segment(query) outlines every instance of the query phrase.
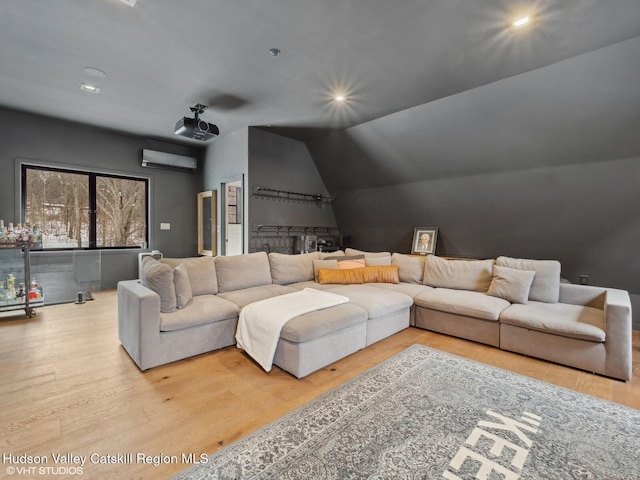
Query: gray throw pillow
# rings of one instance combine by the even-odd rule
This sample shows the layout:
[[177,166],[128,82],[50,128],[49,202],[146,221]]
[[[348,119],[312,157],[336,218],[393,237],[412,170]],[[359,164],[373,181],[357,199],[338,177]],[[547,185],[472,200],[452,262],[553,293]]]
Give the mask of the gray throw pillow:
[[522,270],[534,271],[536,274],[532,283],[529,295],[529,300],[550,303],[557,303],[559,299],[561,264],[555,260],[541,260],[523,259],[500,256],[496,261],[496,265]]
[[173,271],[169,265],[161,263],[149,256],[143,259],[141,281],[142,284],[156,293],[160,296],[160,309],[162,313],[169,313],[175,311],[176,307],[176,293],[174,284]]
[[531,271],[515,269],[494,265],[493,270],[493,277],[487,294],[496,297],[509,301],[511,303],[526,304],[529,297],[530,288],[536,274],[536,271]]
[[176,296],[176,306],[179,310],[185,307],[192,301],[193,295],[188,272],[185,264],[181,264],[173,270],[173,273]]

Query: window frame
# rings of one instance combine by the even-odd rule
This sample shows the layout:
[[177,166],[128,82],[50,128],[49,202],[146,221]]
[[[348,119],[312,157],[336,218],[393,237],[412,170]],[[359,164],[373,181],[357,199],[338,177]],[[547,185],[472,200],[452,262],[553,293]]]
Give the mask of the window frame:
[[[89,246],[83,247],[72,247],[42,248],[42,251],[102,250],[145,250],[150,244],[150,238],[151,178],[129,174],[109,172],[62,166],[20,162],[20,169],[19,173],[20,179],[20,217],[23,223],[26,219],[27,199],[27,173],[28,169],[82,175],[86,176],[88,184]],[[144,183],[145,193],[145,245],[109,246],[97,246],[97,178],[113,178],[125,180],[140,181]]]

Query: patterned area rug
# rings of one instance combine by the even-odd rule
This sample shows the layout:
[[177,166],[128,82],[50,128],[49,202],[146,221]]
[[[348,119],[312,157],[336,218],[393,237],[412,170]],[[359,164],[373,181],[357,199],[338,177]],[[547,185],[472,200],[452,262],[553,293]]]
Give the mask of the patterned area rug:
[[618,405],[419,345],[414,345],[390,359],[211,456],[207,462],[184,471],[173,479],[490,479],[640,479],[640,412]]

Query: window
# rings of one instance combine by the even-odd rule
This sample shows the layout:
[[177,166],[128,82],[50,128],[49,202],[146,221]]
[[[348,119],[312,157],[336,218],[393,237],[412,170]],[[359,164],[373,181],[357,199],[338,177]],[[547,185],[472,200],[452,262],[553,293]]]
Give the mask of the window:
[[23,216],[25,223],[42,232],[43,249],[88,248],[125,248],[146,247],[148,240],[147,216],[148,180],[136,178],[27,165],[22,165],[22,200]]

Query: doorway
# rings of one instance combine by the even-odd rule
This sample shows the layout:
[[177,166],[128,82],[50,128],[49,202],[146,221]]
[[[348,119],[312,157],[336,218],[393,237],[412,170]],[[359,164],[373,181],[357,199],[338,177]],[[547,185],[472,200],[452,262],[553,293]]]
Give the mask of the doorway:
[[222,229],[221,233],[222,241],[222,255],[228,256],[244,254],[244,224],[243,191],[243,175],[227,179],[221,183],[221,190],[223,193],[223,220],[221,224]]

